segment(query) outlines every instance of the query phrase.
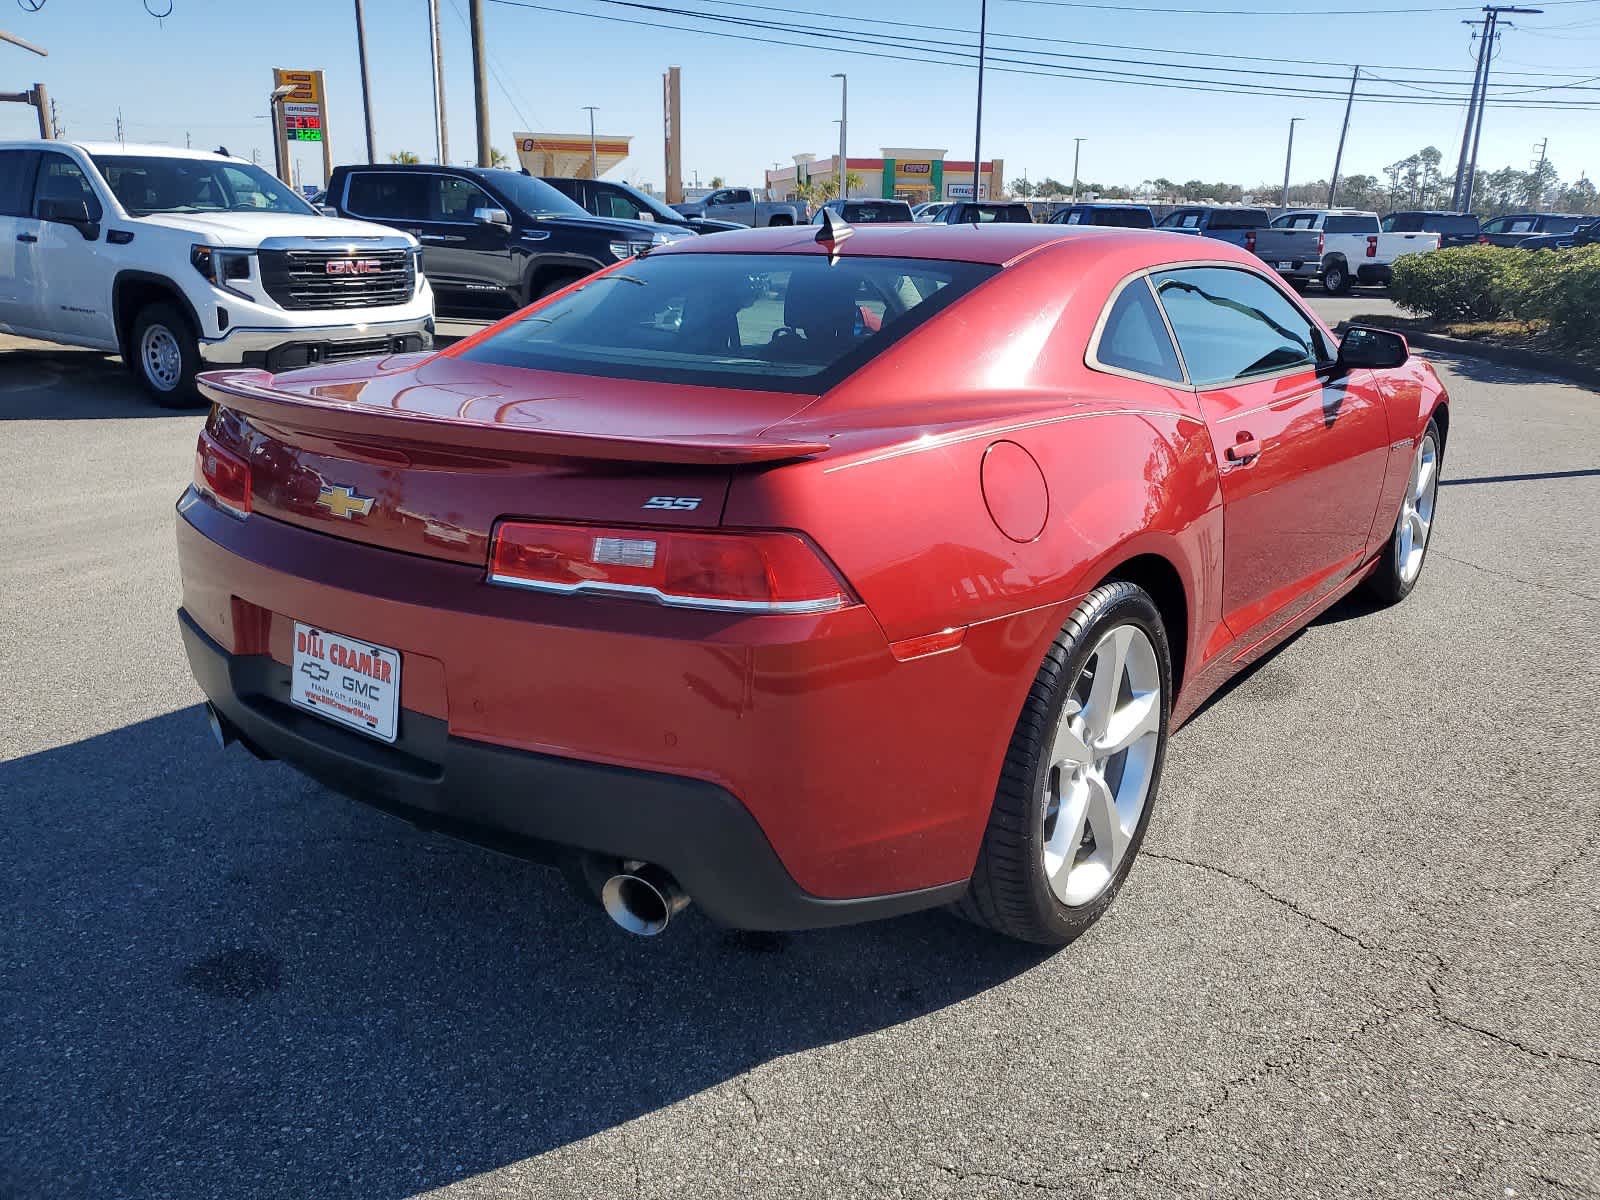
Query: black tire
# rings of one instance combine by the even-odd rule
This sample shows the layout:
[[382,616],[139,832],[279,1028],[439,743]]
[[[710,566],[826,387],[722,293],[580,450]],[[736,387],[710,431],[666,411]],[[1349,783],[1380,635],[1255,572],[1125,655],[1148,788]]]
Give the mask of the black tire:
[[792,217],[785,215],[773,216],[769,221],[769,227],[788,227],[792,226],[796,223]]
[[[1430,500],[1428,525],[1415,570],[1408,578],[1403,568],[1405,552],[1401,528],[1407,517],[1407,506],[1404,497],[1389,539],[1380,554],[1376,567],[1365,583],[1367,593],[1382,604],[1393,605],[1405,599],[1419,582],[1431,541],[1431,534],[1437,511]],[[1431,438],[1435,459],[1433,471],[1432,494],[1437,497],[1438,472],[1442,469],[1444,447],[1437,424],[1430,418],[1418,450],[1418,455]]]
[[131,328],[126,352],[127,364],[156,405],[166,408],[180,409],[194,407],[204,403],[195,386],[195,377],[202,367],[196,333],[188,317],[174,305],[153,302],[138,312]]
[[[1130,582],[1113,582],[1091,591],[1056,636],[1031,687],[1013,733],[968,891],[954,907],[960,916],[1011,938],[1051,946],[1064,946],[1085,932],[1111,904],[1136,859],[1158,792],[1170,722],[1171,692],[1171,654],[1161,615],[1147,593]],[[1155,652],[1161,688],[1158,734],[1145,801],[1121,862],[1102,891],[1086,903],[1070,908],[1051,891],[1044,864],[1047,777],[1051,768],[1043,749],[1054,736],[1065,703],[1104,633],[1123,624],[1134,624],[1146,634]]]
[[1352,279],[1347,266],[1341,260],[1335,260],[1325,264],[1322,277],[1325,290],[1332,295],[1344,295],[1350,292],[1353,286]]

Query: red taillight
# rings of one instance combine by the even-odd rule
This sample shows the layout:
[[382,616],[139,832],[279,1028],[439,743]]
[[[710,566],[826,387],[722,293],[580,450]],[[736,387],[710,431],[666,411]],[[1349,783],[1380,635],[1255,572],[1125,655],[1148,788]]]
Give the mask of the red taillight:
[[1319,230],[1318,238],[1317,254],[1319,258],[1323,256],[1325,249],[1325,233]]
[[220,446],[208,433],[202,430],[196,447],[195,484],[200,491],[208,495],[221,507],[239,517],[248,516],[251,511],[251,484],[249,467],[244,459]]
[[1252,230],[1246,231],[1245,235],[1244,248],[1249,252],[1254,252],[1256,245],[1256,233]]
[[1369,235],[1367,238],[1366,257],[1374,259],[1377,255],[1379,239],[1377,235]]
[[1490,240],[1487,235],[1480,234],[1477,240],[1479,244],[1485,245],[1490,244]]
[[507,521],[496,529],[490,563],[490,582],[561,593],[590,592],[634,596],[674,606],[757,613],[820,613],[853,604],[854,597],[809,541],[799,534],[773,531],[708,532],[629,527],[603,527]]

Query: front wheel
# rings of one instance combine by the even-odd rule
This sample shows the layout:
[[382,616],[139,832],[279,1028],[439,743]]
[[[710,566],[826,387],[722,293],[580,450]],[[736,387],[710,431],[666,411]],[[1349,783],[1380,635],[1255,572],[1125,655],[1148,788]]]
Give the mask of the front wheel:
[[1171,670],[1169,644],[1159,612],[1147,593],[1129,582],[1115,582],[1090,592],[1055,638],[1036,677],[1014,730],[968,894],[957,905],[958,914],[1017,940],[1062,946],[1085,932],[1110,905],[1137,856],[1159,784],[1170,720]]
[[1420,578],[1434,522],[1439,474],[1442,458],[1442,443],[1437,425],[1431,418],[1415,455],[1407,487],[1393,531],[1368,582],[1369,591],[1382,603],[1395,604],[1409,595]]
[[156,303],[139,310],[130,334],[129,364],[156,405],[169,408],[191,407],[201,401],[193,381],[201,366],[196,335],[186,316],[172,305]]

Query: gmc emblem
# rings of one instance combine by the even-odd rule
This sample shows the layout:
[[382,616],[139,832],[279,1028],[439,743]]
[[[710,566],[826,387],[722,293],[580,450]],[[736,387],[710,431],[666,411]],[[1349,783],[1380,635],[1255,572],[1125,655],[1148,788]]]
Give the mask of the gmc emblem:
[[336,259],[328,261],[325,265],[326,274],[366,274],[378,272],[382,269],[382,264],[379,260],[371,259],[348,259],[340,260]]

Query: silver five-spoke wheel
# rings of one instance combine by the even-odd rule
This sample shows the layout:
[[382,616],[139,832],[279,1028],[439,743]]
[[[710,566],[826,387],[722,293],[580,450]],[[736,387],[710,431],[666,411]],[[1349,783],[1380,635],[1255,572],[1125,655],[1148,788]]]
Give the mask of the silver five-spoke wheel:
[[1438,481],[1438,447],[1431,430],[1423,439],[1415,458],[1406,495],[1403,500],[1397,528],[1398,546],[1398,567],[1402,583],[1408,585],[1415,580],[1421,569],[1433,521]]
[[1049,750],[1049,768],[1044,777],[1042,846],[1045,872],[1054,895],[1065,904],[1074,908],[1094,900],[1114,880],[1149,796],[1157,754],[1162,714],[1161,673],[1150,637],[1135,624],[1121,624],[1104,633],[1083,666],[1066,699]]
[[174,333],[163,324],[150,324],[145,327],[140,343],[139,354],[147,378],[151,385],[163,392],[169,392],[177,388],[182,378],[183,365],[181,349]]

